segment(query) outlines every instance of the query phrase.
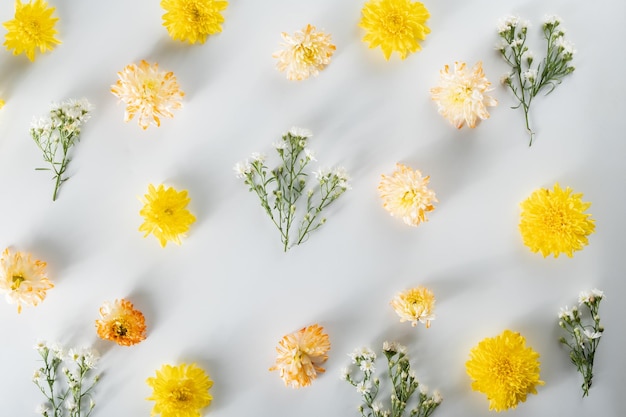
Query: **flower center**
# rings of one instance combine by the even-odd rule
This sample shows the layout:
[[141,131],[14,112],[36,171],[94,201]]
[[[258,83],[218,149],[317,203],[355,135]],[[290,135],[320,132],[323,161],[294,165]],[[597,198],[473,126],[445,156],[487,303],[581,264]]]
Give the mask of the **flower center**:
[[116,321],[113,325],[113,331],[116,335],[121,337],[125,336],[128,332],[128,330],[124,323],[120,321]]
[[185,16],[187,21],[194,23],[202,22],[204,19],[204,15],[198,7],[198,5],[193,2],[186,4],[184,10]]
[[164,214],[169,215],[167,216],[172,216],[174,213],[173,209],[171,208],[167,208],[164,210]]
[[413,190],[408,190],[407,192],[406,190],[401,200],[401,203],[406,206],[408,205],[412,205],[416,197],[417,193]]
[[396,12],[388,13],[383,20],[383,26],[388,33],[396,35],[402,32],[405,28],[405,24],[404,17],[400,14]]
[[303,45],[299,45],[299,51],[301,55],[302,59],[305,63],[310,64],[314,63],[316,60],[317,54],[315,48],[308,47]]
[[38,20],[34,19],[29,19],[29,20],[21,22],[21,31],[25,34],[29,41],[36,41],[40,38],[41,32],[40,24]]
[[495,363],[493,367],[493,371],[497,379],[502,383],[507,382],[514,373],[513,366],[511,362],[506,356],[502,358],[498,358]]
[[21,283],[26,280],[22,274],[17,274],[19,275],[13,275],[12,277],[12,281],[11,290],[15,291],[16,290],[20,287]]
[[173,400],[180,403],[187,402],[191,398],[191,394],[190,390],[186,387],[177,387],[171,391],[170,395]]

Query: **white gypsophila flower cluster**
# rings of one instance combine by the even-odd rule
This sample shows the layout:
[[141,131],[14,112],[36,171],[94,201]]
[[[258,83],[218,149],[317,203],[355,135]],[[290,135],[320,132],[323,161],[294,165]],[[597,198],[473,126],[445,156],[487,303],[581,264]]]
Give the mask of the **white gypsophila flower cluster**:
[[587,304],[595,302],[600,300],[605,297],[604,296],[604,292],[598,289],[595,288],[589,291],[581,291],[578,298],[579,304]]
[[499,33],[504,33],[509,31],[512,29],[516,28],[519,23],[520,19],[516,16],[507,16],[506,18],[502,19],[501,18],[498,22],[497,28]]
[[560,24],[562,20],[561,18],[555,15],[545,15],[543,21],[544,26],[550,25],[552,26]]
[[93,107],[88,100],[84,99],[76,100],[72,98],[61,103],[52,103],[50,111],[48,115],[34,120],[31,126],[31,135],[36,135],[40,137],[45,137],[56,141],[60,140],[60,135],[71,136],[79,135],[81,126],[90,118]]
[[312,132],[309,129],[297,127],[293,126],[288,132],[290,134],[295,137],[305,138],[309,138],[313,136]]

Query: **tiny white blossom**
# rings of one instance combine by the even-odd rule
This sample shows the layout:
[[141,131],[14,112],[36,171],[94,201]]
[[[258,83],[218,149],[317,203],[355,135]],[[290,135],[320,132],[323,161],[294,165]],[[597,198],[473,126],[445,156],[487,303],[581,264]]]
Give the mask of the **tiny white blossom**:
[[563,20],[561,18],[555,15],[545,15],[543,20],[543,24],[546,25],[552,25],[561,24],[559,23]]
[[304,149],[306,159],[310,161],[317,161],[317,160],[313,151],[307,148]]
[[575,319],[574,318],[573,309],[569,309],[566,305],[563,309],[563,306],[560,310],[559,315],[558,314],[559,319],[563,319],[568,318],[571,320]]
[[261,162],[265,161],[266,157],[264,154],[256,152],[253,152],[250,157],[253,162]]
[[38,405],[35,410],[35,412],[42,415],[49,414],[51,411],[51,409],[48,403],[44,403],[39,405]]
[[281,140],[282,141],[276,141],[273,143],[273,147],[277,150],[282,150],[286,149],[286,142]]
[[530,63],[531,62],[532,62],[534,58],[534,53],[530,50],[528,50],[522,54],[522,60],[524,60]]
[[366,361],[362,361],[360,367],[361,371],[365,372],[366,373],[371,373],[375,372],[375,366],[373,361],[369,360],[364,360]]
[[604,292],[596,288],[595,288],[591,290],[591,292],[596,299],[600,299],[604,298]]
[[603,333],[599,332],[595,332],[588,329],[585,329],[584,332],[585,336],[589,339],[597,339],[601,337]]
[[419,384],[419,389],[421,394],[426,395],[428,394],[429,390],[428,386],[424,384]]
[[529,69],[523,73],[523,77],[530,83],[532,84],[537,78],[537,70],[535,69]]
[[579,294],[578,300],[581,305],[590,301],[591,293],[588,291],[581,291]]
[[436,390],[433,393],[433,400],[436,404],[440,404],[443,400],[443,397],[440,391]]
[[72,348],[68,351],[67,356],[67,358],[74,361],[78,361],[80,357],[80,351],[79,353],[78,349]]
[[252,168],[249,162],[247,160],[245,161],[236,163],[233,169],[234,169],[237,178],[246,178],[247,175],[251,173]]
[[74,411],[72,410],[76,409],[77,405],[73,399],[68,399],[67,401],[66,399],[65,405],[64,403],[66,409],[70,411]]
[[308,138],[313,136],[312,132],[310,130],[303,128],[296,127],[292,127],[289,131],[288,133],[295,137],[299,137]]
[[362,381],[356,385],[356,390],[362,395],[364,395],[370,392],[372,386],[370,381]]
[[555,40],[555,44],[559,49],[560,53],[563,55],[574,55],[576,52],[575,48],[574,50],[574,45],[570,42],[565,40],[561,35],[560,37],[559,37]]
[[84,357],[84,361],[86,366],[90,369],[95,369],[100,358],[100,354],[99,353],[96,349],[90,348],[83,348],[81,352],[81,353]]
[[372,409],[374,412],[378,412],[382,411],[383,405],[381,402],[376,402],[372,404]]
[[350,371],[347,367],[343,367],[340,372],[340,378],[343,380],[347,380],[350,373]]

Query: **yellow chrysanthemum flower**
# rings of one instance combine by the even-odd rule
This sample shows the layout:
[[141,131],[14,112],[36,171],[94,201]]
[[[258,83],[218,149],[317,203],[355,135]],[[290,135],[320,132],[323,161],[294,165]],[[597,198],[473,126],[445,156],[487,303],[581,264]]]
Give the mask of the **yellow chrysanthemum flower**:
[[8,302],[17,304],[17,310],[20,314],[24,305],[37,306],[46,296],[46,292],[54,286],[48,278],[45,271],[46,263],[39,260],[32,260],[31,255],[19,252],[13,253],[7,247],[0,258],[0,293],[4,293]]
[[536,394],[536,386],[545,384],[539,378],[540,369],[539,354],[525,344],[525,338],[516,332],[506,330],[494,338],[485,338],[470,351],[470,360],[466,362],[466,370],[472,381],[472,389],[484,393],[490,402],[489,410],[501,411],[516,407],[519,402],[524,402],[529,393]]
[[435,210],[433,203],[438,201],[435,196],[434,192],[427,187],[430,179],[429,175],[424,178],[419,170],[414,170],[398,162],[396,171],[390,176],[383,175],[378,187],[379,192],[383,202],[383,206],[392,216],[402,218],[405,223],[412,226],[417,226],[421,223],[427,221],[426,213]]
[[573,194],[571,188],[562,189],[557,182],[552,190],[541,188],[533,192],[530,197],[521,204],[522,212],[519,227],[524,243],[534,252],[541,252],[545,258],[552,253],[556,259],[560,253],[565,253],[568,257],[572,257],[574,251],[580,250],[589,243],[587,237],[595,231],[595,220],[591,219],[591,214],[584,212],[590,207],[591,203],[583,202],[581,193]]
[[146,339],[146,328],[144,316],[140,311],[133,308],[133,304],[126,299],[117,300],[113,303],[107,302],[100,308],[100,319],[96,320],[96,327],[98,336],[105,340],[113,341],[122,346],[131,346],[139,343]]
[[162,184],[155,188],[154,185],[150,184],[143,200],[144,206],[139,214],[144,217],[144,223],[140,226],[139,231],[145,232],[145,238],[151,233],[159,240],[162,247],[166,247],[167,241],[171,241],[179,245],[181,244],[180,237],[185,235],[196,219],[186,208],[190,200],[186,190],[179,192],[169,186],[166,190]]
[[317,378],[317,373],[322,373],[326,370],[320,366],[329,358],[326,354],[330,349],[330,343],[328,335],[323,332],[323,327],[316,324],[314,325],[302,328],[297,332],[286,335],[281,339],[276,349],[278,354],[275,365],[269,369],[271,371],[278,370],[286,386],[290,386],[293,388],[299,388],[311,385],[312,381]]
[[283,45],[284,49],[274,53],[273,57],[278,59],[277,69],[282,72],[286,71],[287,79],[292,80],[303,80],[308,78],[312,75],[315,76],[330,63],[330,60],[336,48],[331,42],[331,35],[316,30],[315,26],[308,24],[302,31],[298,31],[292,36],[284,32],[281,35],[284,41]]
[[149,377],[146,382],[153,390],[153,394],[146,399],[156,402],[151,412],[151,416],[159,415],[163,417],[201,417],[200,410],[210,404],[213,398],[208,392],[214,383],[204,370],[193,364],[183,364],[177,366],[163,365],[160,370],[156,370],[156,377]]
[[484,120],[490,117],[486,107],[497,105],[497,99],[484,94],[494,89],[486,78],[480,61],[470,71],[466,71],[466,62],[456,62],[452,74],[447,64],[440,72],[440,85],[431,89],[431,99],[437,103],[439,113],[451,122],[458,130],[466,123],[471,128],[475,127],[478,119]]
[[430,321],[435,319],[434,311],[435,299],[434,293],[427,288],[421,286],[398,293],[391,302],[391,305],[400,318],[400,322],[410,321],[413,327],[417,326],[418,321],[425,324],[426,328],[430,328]]
[[393,51],[400,53],[401,59],[405,59],[409,53],[415,52],[422,49],[418,41],[424,40],[430,29],[425,25],[430,15],[423,3],[409,0],[369,0],[362,9],[362,18],[358,25],[368,31],[362,40],[369,43],[370,48],[381,47],[385,57],[388,61]]
[[0,109],[4,107],[5,103],[5,101],[1,99],[0,100]]
[[55,25],[59,18],[52,18],[55,8],[49,6],[44,0],[37,0],[24,4],[20,0],[16,0],[15,5],[15,12],[14,19],[2,24],[9,31],[5,36],[4,46],[9,50],[13,50],[13,55],[25,54],[31,62],[35,60],[35,52],[38,47],[41,53],[53,50],[55,46],[61,43],[55,36],[58,32],[55,29]]
[[125,122],[132,120],[138,113],[140,127],[145,130],[152,123],[160,127],[160,117],[174,118],[172,111],[182,107],[182,99],[185,94],[181,89],[173,72],[159,71],[157,62],[151,65],[143,59],[138,66],[134,63],[126,66],[122,71],[118,72],[119,79],[111,88],[111,92],[126,104],[125,117]]
[[191,44],[199,43],[203,44],[209,35],[213,35],[222,31],[221,23],[224,23],[224,18],[220,12],[228,6],[228,1],[212,0],[161,0],[161,6],[166,12],[163,16],[163,24],[167,29],[170,36],[175,40],[179,40],[187,42]]

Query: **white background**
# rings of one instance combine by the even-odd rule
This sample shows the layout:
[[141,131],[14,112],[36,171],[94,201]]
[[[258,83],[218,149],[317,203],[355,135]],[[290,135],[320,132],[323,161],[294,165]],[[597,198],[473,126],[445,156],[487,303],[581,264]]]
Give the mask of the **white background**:
[[[384,339],[406,343],[420,381],[443,392],[444,400],[435,417],[490,415],[485,395],[472,391],[464,367],[472,346],[507,329],[521,332],[541,357],[541,379],[547,383],[508,416],[620,416],[624,408],[617,396],[624,385],[624,211],[624,69],[626,62],[621,46],[626,8],[622,1],[521,0],[507,1],[472,0],[426,1],[432,30],[419,53],[385,62],[381,51],[368,49],[358,24],[363,1],[314,0],[230,1],[222,33],[192,47],[170,39],[160,20],[163,13],[157,0],[54,1],[61,45],[33,62],[0,50],[0,93],[7,103],[0,113],[0,246],[28,252],[45,261],[55,286],[41,305],[18,314],[15,306],[0,302],[0,414],[27,417],[43,399],[30,378],[39,358],[31,346],[39,339],[97,347],[103,355],[94,416],[148,416],[153,405],[145,380],[165,363],[196,362],[212,375],[214,401],[204,412],[216,416],[356,416],[361,397],[338,376],[353,348],[368,345],[378,350]],[[278,234],[255,198],[233,173],[232,166],[256,151],[271,154],[271,144],[293,125],[313,130],[310,146],[323,166],[345,166],[352,178],[352,188],[328,210],[328,222],[304,244],[283,254]],[[495,50],[498,19],[513,13],[532,21],[530,45],[541,56],[540,22],[545,14],[560,14],[576,48],[575,71],[549,97],[538,97],[531,110],[537,137],[531,148],[512,94],[497,82],[508,68]],[[552,187],[555,182],[583,193],[597,226],[588,246],[573,257],[544,258],[524,247],[518,229],[520,203],[539,187]],[[163,70],[173,71],[186,94],[183,108],[159,127],[142,131],[135,121],[123,123],[124,107],[108,90],[124,65],[144,59],[158,63]],[[53,185],[46,173],[33,170],[44,163],[28,132],[32,118],[46,113],[52,101],[85,97],[96,106],[91,120],[86,124],[58,200],[51,202]],[[438,112],[429,95],[444,65],[465,60],[469,66],[480,60],[495,89],[492,94],[501,102],[476,129],[455,130]],[[581,378],[558,342],[557,314],[561,306],[574,304],[579,291],[595,287],[606,291],[601,313],[606,330],[597,352],[594,383],[588,398],[581,399]],[[325,372],[307,389],[286,389],[276,372],[269,372],[281,336],[317,322],[326,328],[332,343]],[[151,182],[188,190],[197,221],[180,247],[170,244],[163,250],[154,237],[142,238],[139,200]],[[415,229],[386,214],[376,190],[381,174],[391,174],[398,161],[428,174],[440,202],[428,222]],[[315,79],[292,83],[276,70],[272,55],[281,42],[280,33],[301,30],[308,22],[331,34],[337,49],[328,68]],[[102,302],[126,297],[147,316],[148,338],[136,347],[122,347],[98,339],[93,325]],[[398,291],[422,284],[437,294],[436,319],[429,330],[400,322],[388,303]],[[14,2],[2,0],[1,22],[12,19]]]

